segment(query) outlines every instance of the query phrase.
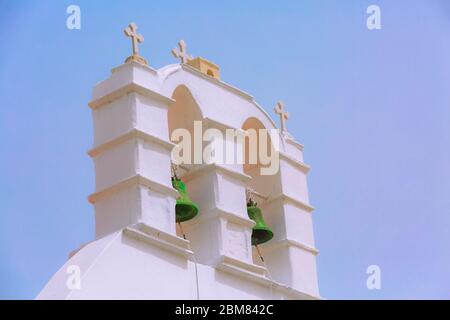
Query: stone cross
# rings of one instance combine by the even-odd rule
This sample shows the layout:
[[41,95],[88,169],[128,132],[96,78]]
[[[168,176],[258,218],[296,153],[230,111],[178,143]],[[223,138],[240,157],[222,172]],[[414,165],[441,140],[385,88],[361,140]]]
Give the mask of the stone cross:
[[124,33],[126,36],[131,38],[132,42],[133,57],[134,56],[139,56],[139,52],[138,43],[142,43],[144,41],[144,37],[140,34],[137,33],[137,28],[136,24],[134,22],[130,23],[128,27],[124,29]]
[[172,49],[172,53],[175,58],[179,58],[181,62],[181,63],[185,64],[190,60],[192,59],[192,56],[189,55],[186,50],[186,44],[184,40],[180,40],[178,43],[179,49],[176,48]]
[[280,117],[281,129],[281,133],[283,134],[287,134],[286,123],[286,121],[289,117],[289,113],[285,111],[284,107],[284,103],[281,101],[279,101],[275,107],[274,110]]

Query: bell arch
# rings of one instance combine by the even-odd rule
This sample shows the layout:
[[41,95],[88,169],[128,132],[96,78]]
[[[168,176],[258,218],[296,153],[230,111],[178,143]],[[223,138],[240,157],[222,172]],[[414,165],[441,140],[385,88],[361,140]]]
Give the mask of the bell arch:
[[269,115],[254,99],[251,95],[224,82],[215,80],[209,76],[207,81],[196,73],[185,67],[178,65],[170,65],[158,70],[162,80],[161,89],[161,93],[167,96],[172,96],[175,90],[182,86],[188,90],[196,103],[202,114],[202,118],[206,118],[216,120],[232,128],[241,128],[242,123],[247,119],[251,117],[255,117],[264,124],[264,127],[272,129],[276,128],[275,122]]
[[202,113],[199,106],[195,100],[190,90],[184,85],[180,85],[173,90],[172,98],[176,101],[169,107],[168,116],[169,136],[170,138],[172,131],[178,128],[183,128],[188,130],[191,132],[193,131],[193,127],[194,121],[201,121],[203,117]]
[[[169,138],[172,142],[176,143],[180,142],[174,140],[173,134],[176,129],[184,129],[188,131],[191,137],[190,142],[191,147],[190,150],[191,160],[193,159],[194,145],[193,141],[194,137],[194,125],[195,121],[202,121],[203,117],[202,113],[190,90],[184,85],[180,85],[173,91],[172,98],[176,101],[169,107],[168,116]],[[187,164],[183,164],[183,168],[187,169],[194,162],[192,161]]]
[[[260,197],[260,201],[279,190],[275,190],[273,189],[279,187],[279,173],[278,169],[274,174],[262,174],[262,169],[267,168],[271,165],[278,166],[279,157],[268,130],[264,126],[262,122],[254,117],[246,119],[241,128],[247,133],[245,139],[243,150],[244,159],[243,168],[243,172],[251,177],[251,179],[248,184]],[[266,134],[266,138],[261,137]],[[268,165],[267,161],[271,161]],[[278,162],[276,164],[272,162]]]
[[[273,144],[272,139],[268,131],[260,120],[254,117],[247,118],[242,126],[242,130],[246,133],[243,148],[244,161],[243,166],[243,172],[252,178],[247,182],[247,187],[251,190],[250,194],[261,210],[265,221],[269,228],[276,230],[278,226],[271,225],[270,212],[270,206],[266,205],[272,197],[280,192],[281,188],[281,180],[279,170],[277,170],[272,174],[264,174],[262,169],[271,165],[275,165],[279,169],[279,162],[278,151]],[[255,264],[262,264],[255,248],[253,248],[253,260]],[[268,164],[267,159],[277,162],[276,164]]]
[[[181,142],[177,140],[189,138],[185,136],[181,138],[173,135],[174,131],[178,129],[185,129],[190,134],[190,138],[188,142],[190,145],[190,156],[191,162],[185,163],[181,163],[178,167],[177,174],[179,179],[185,180],[181,177],[191,169],[194,152],[194,145],[193,141],[194,137],[194,125],[195,121],[201,121],[203,117],[202,113],[190,90],[184,85],[180,85],[173,90],[172,98],[175,102],[170,107],[168,111],[168,121],[169,139],[176,144]],[[176,229],[177,235],[181,237],[182,233],[178,223]],[[186,185],[181,188],[185,190]],[[180,183],[184,185],[185,181]],[[181,154],[185,152],[187,151],[182,151]],[[187,191],[185,195],[187,195]]]

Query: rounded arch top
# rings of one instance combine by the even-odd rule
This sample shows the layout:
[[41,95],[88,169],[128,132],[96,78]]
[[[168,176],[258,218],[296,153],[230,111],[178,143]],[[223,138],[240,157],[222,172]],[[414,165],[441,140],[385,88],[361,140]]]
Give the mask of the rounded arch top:
[[171,96],[175,101],[169,109],[168,113],[168,117],[169,133],[178,128],[184,128],[193,131],[193,127],[194,121],[200,121],[204,118],[201,110],[195,98],[189,88],[184,85],[180,85],[176,87]]
[[252,118],[258,119],[266,129],[276,129],[275,123],[265,110],[248,94],[234,87],[223,82],[209,77],[197,71],[190,67],[178,64],[172,64],[158,70],[161,81],[161,93],[167,96],[172,97],[176,100],[175,93],[181,89],[188,92],[198,107],[203,118],[209,118],[234,128],[241,128],[247,119]]

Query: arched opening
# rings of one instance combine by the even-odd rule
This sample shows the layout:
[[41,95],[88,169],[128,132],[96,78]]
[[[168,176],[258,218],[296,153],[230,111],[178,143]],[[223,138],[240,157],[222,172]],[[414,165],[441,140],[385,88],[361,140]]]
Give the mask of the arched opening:
[[[191,137],[190,150],[190,155],[191,161],[182,164],[182,167],[186,169],[193,163],[193,151],[194,125],[195,121],[201,121],[203,117],[200,109],[189,90],[185,85],[180,85],[174,91],[172,97],[175,101],[170,107],[168,113],[169,136],[172,142],[179,143],[181,138],[174,136],[174,131],[178,129],[184,129],[188,131]],[[180,155],[184,155],[182,151]]]
[[[250,191],[250,195],[257,205],[262,211],[263,216],[266,223],[270,228],[275,229],[270,224],[270,209],[269,200],[275,195],[279,194],[281,188],[279,172],[279,160],[277,151],[272,142],[272,138],[260,120],[253,117],[247,119],[241,127],[246,133],[243,149],[244,159],[243,172],[251,177],[247,185]],[[253,260],[255,264],[262,264],[255,248],[253,246]],[[267,168],[274,165],[277,170],[272,174],[265,174],[263,168]]]
[[193,122],[197,120],[202,120],[202,114],[199,107],[193,97],[191,93],[187,87],[183,85],[179,85],[174,91],[172,97],[176,101],[169,107],[168,115],[169,133],[178,128],[185,128],[189,130],[193,129]]
[[[186,159],[187,160],[177,165],[177,175],[186,185],[189,191],[189,184],[183,177],[192,169],[194,157],[194,122],[202,120],[202,114],[199,107],[188,88],[183,85],[179,85],[174,91],[172,97],[175,101],[170,107],[168,113],[169,136],[171,141],[176,144],[181,142],[186,143],[184,146],[189,145],[189,150],[188,155],[184,154],[187,150],[186,148],[178,154],[182,156],[180,159]],[[189,136],[184,135],[182,136],[176,133],[181,131],[189,132]],[[177,235],[182,237],[182,233],[178,224],[177,227]],[[189,138],[190,141],[183,141],[181,140]]]
[[[246,120],[241,128],[247,132],[244,145],[244,162],[243,169],[244,173],[252,177],[248,186],[254,190],[262,196],[267,197],[274,193],[275,182],[277,181],[278,171],[274,174],[262,174],[262,168],[268,168],[271,166],[276,169],[278,164],[273,163],[279,161],[278,156],[273,145],[271,136],[262,123],[262,122],[253,117]],[[266,134],[266,138],[262,137]]]

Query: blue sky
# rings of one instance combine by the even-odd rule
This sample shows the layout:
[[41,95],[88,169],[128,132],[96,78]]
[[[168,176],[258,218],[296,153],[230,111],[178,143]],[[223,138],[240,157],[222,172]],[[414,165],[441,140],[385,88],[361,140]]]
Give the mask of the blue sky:
[[[192,54],[204,56],[221,66],[223,80],[248,92],[270,113],[275,102],[282,98],[291,115],[287,128],[305,147],[305,161],[313,167],[309,177],[310,199],[316,210],[314,214],[316,244],[320,252],[318,259],[319,284],[322,296],[329,299],[343,298],[376,299],[450,298],[450,27],[450,4],[447,0],[245,1],[225,1],[220,4],[210,1],[128,1],[0,1],[0,32],[3,43],[0,58],[0,299],[34,298],[52,275],[66,261],[68,253],[94,237],[93,209],[86,198],[94,189],[93,165],[86,152],[92,145],[92,122],[88,103],[93,85],[107,77],[111,68],[121,64],[130,53],[130,44],[121,30],[133,20],[145,37],[141,52],[155,68],[176,62],[169,52],[180,38],[185,39]],[[382,12],[382,30],[370,31],[366,28],[366,8],[371,4],[380,5]],[[82,17],[81,30],[68,30],[65,25],[67,7],[70,3],[80,5]],[[366,268],[373,263],[381,267],[382,290],[366,289]]]

